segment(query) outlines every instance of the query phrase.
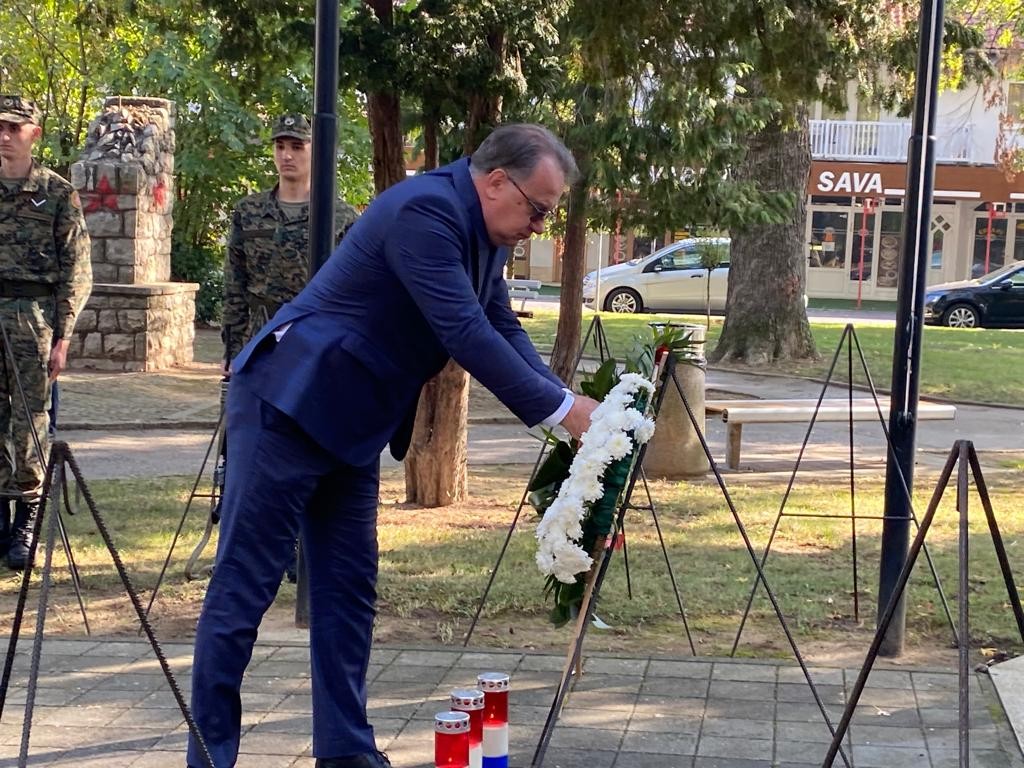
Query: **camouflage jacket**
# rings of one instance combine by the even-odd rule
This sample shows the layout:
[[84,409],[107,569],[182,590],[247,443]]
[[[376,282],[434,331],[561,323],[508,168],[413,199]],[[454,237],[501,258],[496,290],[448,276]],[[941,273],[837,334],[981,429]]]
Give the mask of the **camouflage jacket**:
[[[286,218],[279,204],[276,185],[272,190],[248,196],[238,202],[233,213],[225,263],[225,295],[222,330],[226,359],[231,360],[252,336],[282,305],[295,297],[307,282],[309,257],[308,230],[309,225],[308,204],[303,207],[301,215],[291,219]],[[358,216],[354,208],[341,201],[337,201],[335,211],[336,245]]]
[[52,323],[54,339],[70,338],[78,314],[87,300],[92,287],[91,246],[79,198],[67,181],[52,171],[34,161],[29,176],[22,182],[20,190],[13,192],[0,183],[0,281],[36,283],[52,287],[56,306],[55,316],[47,319]]

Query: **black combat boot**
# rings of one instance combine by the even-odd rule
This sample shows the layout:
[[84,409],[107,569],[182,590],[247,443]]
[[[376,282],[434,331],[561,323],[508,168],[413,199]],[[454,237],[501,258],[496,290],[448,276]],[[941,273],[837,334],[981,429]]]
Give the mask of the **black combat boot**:
[[12,526],[10,544],[7,554],[7,566],[13,570],[22,570],[26,567],[33,536],[35,519],[39,509],[39,501],[16,500],[14,518]]
[[10,544],[11,531],[10,508],[10,500],[5,498],[0,499],[0,557],[5,557],[8,551]]

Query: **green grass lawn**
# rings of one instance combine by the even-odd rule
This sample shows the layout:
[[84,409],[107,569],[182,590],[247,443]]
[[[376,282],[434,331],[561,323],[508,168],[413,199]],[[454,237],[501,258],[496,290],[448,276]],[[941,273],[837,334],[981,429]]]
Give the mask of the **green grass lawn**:
[[[921,394],[959,400],[1022,405],[1024,400],[1024,333],[1010,330],[967,330],[938,327],[925,327],[923,336]],[[732,364],[723,367],[754,372],[767,371],[776,373],[820,378],[826,374],[844,326],[835,322],[813,321],[811,326],[819,354],[818,361],[780,363],[772,366],[746,369]],[[648,332],[647,324],[652,321],[687,322],[704,325],[704,317],[681,315],[620,315],[601,313],[602,319],[613,355],[622,356],[632,347],[636,336]],[[890,326],[862,326],[856,330],[872,378],[877,387],[888,388],[890,382],[894,331]],[[533,317],[521,321],[538,347],[550,348],[553,343],[557,324],[557,313],[537,311]],[[713,318],[708,337],[708,349],[712,350],[721,330],[722,318]],[[863,385],[866,381],[854,355],[854,380]],[[584,332],[594,316],[587,312],[582,319]],[[845,371],[840,371],[839,381],[845,381]]]
[[[381,560],[378,636],[385,642],[422,643],[461,641],[509,527],[530,467],[472,467],[470,500],[447,509],[424,509],[405,504],[401,470],[384,472],[379,525]],[[879,524],[861,520],[858,529],[861,622],[853,618],[850,520],[788,517],[783,520],[768,566],[768,576],[800,641],[821,648],[869,642],[876,605]],[[728,652],[755,573],[720,492],[712,482],[654,482],[650,485],[668,550],[700,654]],[[688,653],[655,527],[648,512],[630,512],[626,522],[633,597],[628,599],[623,559],[616,555],[597,612],[614,630],[593,633],[588,647],[644,653]],[[152,589],[191,484],[189,477],[151,480],[97,481],[90,486],[137,587]],[[542,578],[534,563],[533,514],[525,511],[495,583],[475,643],[511,647],[561,648],[570,635],[547,624]],[[102,543],[86,514],[65,518],[81,570],[94,633],[132,632],[131,612]],[[987,646],[1016,647],[1019,643],[982,515],[976,514],[971,529],[971,611],[974,643]],[[183,565],[202,528],[203,509],[192,514],[153,615],[163,638],[191,634],[206,582],[183,580]],[[927,654],[947,653],[948,629],[931,582],[922,566],[913,577],[908,608],[910,645]],[[1019,548],[1024,536],[1024,517],[1020,513],[1024,482],[1019,473],[1005,472],[988,477],[994,504],[1018,584],[1024,575]],[[730,489],[758,553],[764,546],[784,491],[783,483],[739,480]],[[949,492],[928,542],[955,610],[957,522],[953,491]],[[851,500],[845,478],[832,483],[819,480],[799,484],[790,499],[788,511],[848,515]],[[764,594],[757,598],[742,654],[785,657],[789,652]],[[48,633],[81,633],[80,617],[58,552]],[[858,514],[880,514],[882,477],[858,481]],[[9,631],[19,580],[13,573],[0,580],[0,633]],[[290,625],[294,601],[294,586],[284,584],[269,622]],[[919,474],[920,497],[927,496],[935,475]]]

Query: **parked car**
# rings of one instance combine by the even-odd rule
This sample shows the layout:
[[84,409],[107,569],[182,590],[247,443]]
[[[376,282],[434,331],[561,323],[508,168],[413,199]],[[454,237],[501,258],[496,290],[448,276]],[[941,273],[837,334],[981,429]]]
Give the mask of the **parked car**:
[[929,287],[926,292],[924,321],[928,324],[962,328],[987,327],[991,328],[1002,327],[1007,328],[1024,327],[1024,261],[1015,261],[976,279],[934,285]]
[[[726,238],[690,238],[673,243],[645,257],[601,269],[599,286],[597,272],[590,272],[583,278],[583,298],[585,307],[623,313],[670,311],[705,311],[708,273],[701,265],[698,243],[705,242],[723,244],[728,247],[730,241]],[[721,264],[711,272],[711,310],[723,311],[725,307],[729,266],[727,251]]]

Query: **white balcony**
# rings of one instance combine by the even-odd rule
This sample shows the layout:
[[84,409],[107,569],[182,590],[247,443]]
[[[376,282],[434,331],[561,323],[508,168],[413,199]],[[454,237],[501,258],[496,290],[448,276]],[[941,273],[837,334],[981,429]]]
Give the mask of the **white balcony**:
[[[810,120],[810,137],[812,157],[816,159],[845,160],[884,162],[905,162],[907,157],[907,146],[912,127],[910,122]],[[936,161],[971,161],[973,125],[938,131],[936,138]]]

